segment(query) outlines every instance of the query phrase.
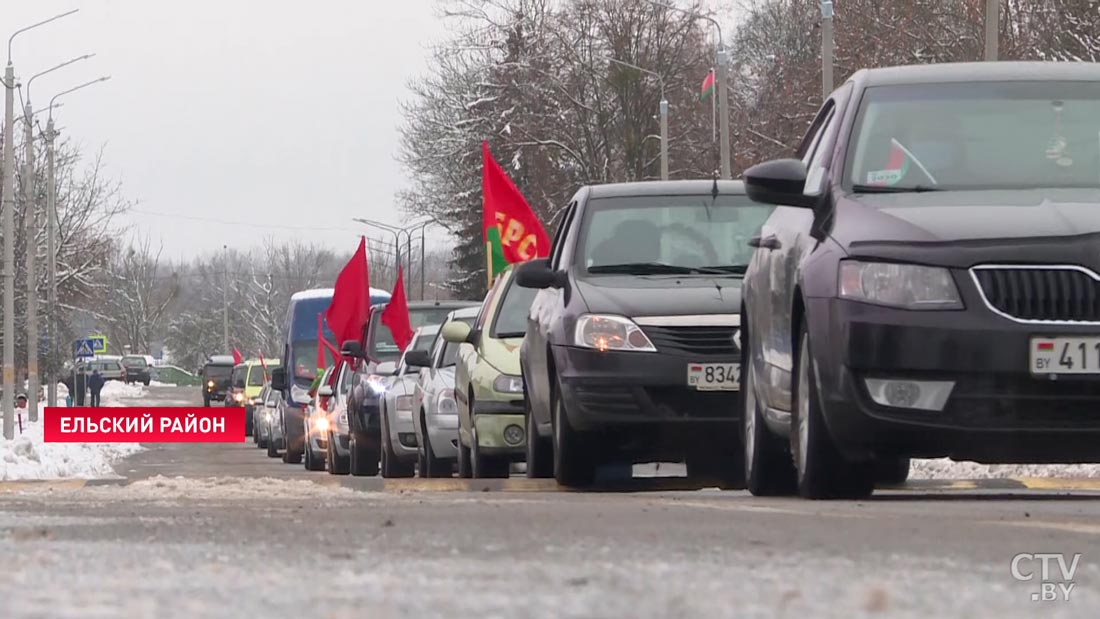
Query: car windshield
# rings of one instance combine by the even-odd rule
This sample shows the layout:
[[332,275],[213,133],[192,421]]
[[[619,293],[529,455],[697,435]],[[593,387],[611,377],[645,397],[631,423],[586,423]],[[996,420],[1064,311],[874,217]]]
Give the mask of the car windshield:
[[[372,317],[371,331],[372,335],[369,352],[372,358],[382,361],[393,361],[398,359],[401,353],[393,339],[392,332],[380,322],[381,311],[376,311]],[[410,325],[413,330],[423,326],[440,324],[454,308],[434,307],[427,307],[423,308],[411,308],[409,312],[410,318]]]
[[204,368],[204,374],[209,378],[221,380],[230,378],[233,370],[232,366],[209,365]]
[[522,337],[525,335],[528,312],[538,290],[518,286],[512,279],[500,304],[490,331],[490,337],[499,339],[503,338]]
[[845,178],[853,191],[866,193],[941,190],[986,190],[1032,188],[1100,188],[1100,83],[1038,81],[888,86],[866,89],[851,138]]
[[754,250],[746,244],[758,231],[775,207],[754,203],[744,196],[685,195],[602,198],[590,200],[586,211],[581,249],[577,258],[580,266],[591,274],[743,274]]
[[239,388],[245,387],[245,383],[247,371],[247,366],[239,366],[234,368],[232,375],[232,383],[234,387]]
[[248,377],[248,386],[262,386],[265,382],[265,372],[262,366],[251,366]]
[[143,368],[148,365],[146,361],[143,357],[128,357],[122,359],[122,363],[125,367],[130,368]]
[[302,340],[294,342],[293,347],[294,358],[293,365],[293,376],[296,383],[308,385],[317,377],[317,350],[318,344],[317,340]]

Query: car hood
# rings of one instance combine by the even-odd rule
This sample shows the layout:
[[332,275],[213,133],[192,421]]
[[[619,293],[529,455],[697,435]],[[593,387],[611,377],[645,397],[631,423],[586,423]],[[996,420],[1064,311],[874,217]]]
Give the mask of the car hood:
[[608,275],[591,277],[577,281],[577,290],[586,303],[589,312],[618,314],[630,317],[736,313],[741,303],[741,279],[727,276],[635,276]]
[[523,338],[513,338],[497,339],[486,337],[482,341],[478,352],[486,362],[502,374],[513,376],[521,375],[519,353]]
[[1100,233],[1100,190],[1066,189],[1030,189],[1026,190],[962,191],[863,195],[842,199],[837,206],[838,216],[833,235],[842,246],[856,248],[862,243],[933,243],[1072,236]]

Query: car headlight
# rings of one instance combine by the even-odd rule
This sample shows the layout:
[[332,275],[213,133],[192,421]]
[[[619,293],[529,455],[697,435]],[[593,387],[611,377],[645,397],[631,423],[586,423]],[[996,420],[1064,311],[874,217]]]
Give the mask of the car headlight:
[[838,294],[840,298],[913,310],[941,310],[964,309],[957,287],[949,271],[945,268],[916,265],[845,260],[840,262],[838,282]]
[[244,401],[244,395],[241,393],[235,393],[234,396],[235,401],[240,402]]
[[656,348],[638,325],[628,318],[622,316],[608,315],[584,314],[578,318],[574,332],[574,345],[601,350],[656,352]]
[[386,386],[383,381],[383,377],[379,375],[371,374],[367,378],[368,385],[375,395],[380,395],[386,391]]
[[413,407],[413,396],[409,395],[403,395],[401,396],[397,396],[395,400],[395,406],[397,411],[411,411]]
[[209,388],[213,388],[215,386],[215,382],[211,380],[212,381],[208,381],[207,385]]
[[443,390],[437,397],[436,414],[457,414],[457,405],[455,399],[453,390]]
[[500,375],[493,381],[493,389],[498,392],[505,393],[523,393],[524,388],[522,378],[518,376]]

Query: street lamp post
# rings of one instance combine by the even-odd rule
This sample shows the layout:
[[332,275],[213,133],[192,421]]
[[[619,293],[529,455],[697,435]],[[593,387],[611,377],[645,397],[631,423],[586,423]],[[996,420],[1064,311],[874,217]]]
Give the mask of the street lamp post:
[[56,203],[55,170],[55,139],[59,133],[55,128],[52,111],[63,104],[56,103],[59,98],[86,87],[109,80],[111,76],[105,76],[58,93],[51,98],[46,133],[47,167],[47,275],[48,281],[47,304],[47,320],[48,344],[51,357],[47,372],[47,404],[51,407],[57,406],[57,372],[61,362],[57,325],[58,306],[57,301],[57,255],[58,227]]
[[985,48],[984,59],[987,61],[997,61],[999,43],[998,39],[999,33],[999,0],[986,0],[986,6],[984,14],[985,24]]
[[27,83],[27,92],[24,110],[25,132],[25,170],[24,181],[25,209],[24,216],[25,232],[27,300],[26,305],[27,371],[28,389],[27,393],[28,409],[28,416],[31,421],[38,421],[38,398],[39,378],[38,357],[39,341],[38,318],[37,265],[37,202],[35,188],[35,162],[33,128],[32,85],[37,78],[79,61],[92,58],[95,54],[87,54],[62,63],[32,76]]
[[695,19],[702,19],[708,21],[715,27],[718,39],[716,55],[715,86],[718,92],[720,143],[720,156],[721,176],[725,179],[732,179],[729,119],[728,86],[727,87],[729,56],[724,44],[724,40],[719,22],[712,17],[654,0],[647,0],[650,4],[664,9],[678,12],[689,16]]
[[12,60],[12,48],[14,39],[20,34],[75,13],[80,9],[74,9],[15,31],[9,38],[4,84],[5,90],[5,111],[2,180],[3,201],[2,234],[4,238],[3,287],[3,366],[2,370],[3,391],[0,403],[3,413],[3,432],[6,439],[14,439],[14,402],[15,380],[14,355],[14,291],[15,261],[13,173],[14,167],[13,133],[14,129],[14,90],[16,85]]
[[406,236],[406,271],[412,271],[412,234],[419,229],[421,233],[421,301],[424,297],[425,279],[424,259],[425,255],[424,248],[424,228],[435,221],[429,220],[413,224],[406,227],[400,227],[365,218],[353,218],[353,221],[382,230],[394,235],[395,259],[395,279],[397,274],[397,270],[401,266],[401,243],[402,235]]
[[379,229],[383,231],[388,232],[394,236],[394,242],[395,256],[394,254],[395,266],[394,276],[396,280],[398,267],[401,265],[401,257],[399,228],[380,222],[363,218],[353,218],[353,221],[361,224]]
[[621,65],[655,77],[660,85],[661,97],[659,104],[659,109],[661,144],[660,154],[661,172],[661,180],[669,180],[668,147],[668,102],[665,96],[665,84],[661,75],[653,71],[645,69],[637,65],[610,57],[606,59],[610,62]]

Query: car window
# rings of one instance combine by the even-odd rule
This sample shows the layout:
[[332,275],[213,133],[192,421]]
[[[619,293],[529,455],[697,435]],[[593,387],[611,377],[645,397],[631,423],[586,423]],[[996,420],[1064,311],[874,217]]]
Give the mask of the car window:
[[248,370],[248,366],[238,366],[233,369],[232,376],[232,385],[236,388],[244,388],[246,385],[246,377]]
[[[753,249],[747,245],[748,239],[755,235],[773,210],[773,206],[754,203],[742,194],[717,197],[684,195],[604,198],[591,200],[585,210],[576,264],[587,272],[651,273],[654,264],[670,269],[709,269],[715,272],[742,273],[752,256]],[[649,270],[635,265],[649,265]]]
[[[460,344],[456,343],[449,343],[445,341],[438,337],[440,347],[437,348],[438,360],[434,367],[441,368],[452,367],[455,365]],[[472,327],[474,318],[456,318],[454,322],[462,322]]]
[[263,367],[258,365],[250,367],[248,375],[248,386],[262,386],[265,382],[265,373]]
[[134,369],[142,369],[148,366],[147,361],[142,357],[126,357],[122,359],[122,365],[127,368]]
[[[371,336],[368,353],[372,358],[382,361],[397,360],[401,352],[394,341],[391,330],[381,323],[381,311],[376,311],[372,317],[372,322],[370,330]],[[440,307],[425,307],[423,308],[412,308],[409,313],[410,325],[413,330],[423,326],[440,324],[454,308]]]
[[829,112],[827,116],[810,161],[807,167],[807,179],[804,186],[806,194],[815,195],[821,192],[821,186],[825,171],[824,165],[830,152],[832,152],[830,145],[839,125],[835,107],[830,100],[829,105]]
[[430,357],[433,367],[439,367],[439,361],[445,342],[438,332],[433,340]]
[[893,191],[925,187],[940,189],[975,190],[1037,188],[1100,188],[1100,82],[1019,81],[872,87],[866,90],[854,124],[844,178],[849,186],[889,187]]
[[212,378],[222,380],[231,378],[233,368],[229,366],[210,365],[204,368],[204,373],[208,378]]
[[527,319],[531,305],[537,293],[537,289],[525,288],[516,285],[513,278],[504,292],[504,296],[498,305],[490,333],[490,337],[499,339],[506,338],[523,337],[526,331]]
[[300,384],[307,384],[312,382],[317,377],[317,365],[316,361],[318,344],[317,340],[303,340],[294,342],[294,359],[293,361],[295,378],[300,380],[295,380]]
[[555,270],[560,269],[563,263],[562,258],[563,250],[566,236],[576,210],[576,200],[569,204],[566,211],[563,215],[554,236],[552,243],[552,251],[550,255],[550,266]]

